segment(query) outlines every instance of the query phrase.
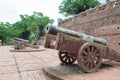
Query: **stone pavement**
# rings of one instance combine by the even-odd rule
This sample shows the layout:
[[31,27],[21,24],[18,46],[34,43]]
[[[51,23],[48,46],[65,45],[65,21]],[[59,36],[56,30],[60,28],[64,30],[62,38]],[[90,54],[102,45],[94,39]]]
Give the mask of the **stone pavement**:
[[[46,76],[42,70],[42,67],[47,65],[51,65],[55,64],[56,60],[57,58],[58,60],[57,53],[56,55],[57,51],[54,50],[53,49],[51,53],[50,49],[44,50],[46,51],[30,52],[10,52],[9,50],[13,49],[12,48],[12,46],[1,46],[0,49],[0,80],[52,80],[52,79]],[[54,59],[54,64],[53,62]]]
[[[1,46],[0,49],[0,80],[120,80],[120,63],[112,62],[104,62],[105,65],[101,65],[103,66],[99,69],[99,71],[92,73],[85,73],[79,69],[77,63],[74,64],[70,66],[64,65],[60,65],[60,61],[58,57],[58,51],[50,49],[47,49],[43,51],[33,52],[10,52],[9,50],[13,49],[12,48],[12,46]],[[43,48],[42,46],[39,48]],[[46,72],[47,74],[47,75],[45,74]]]

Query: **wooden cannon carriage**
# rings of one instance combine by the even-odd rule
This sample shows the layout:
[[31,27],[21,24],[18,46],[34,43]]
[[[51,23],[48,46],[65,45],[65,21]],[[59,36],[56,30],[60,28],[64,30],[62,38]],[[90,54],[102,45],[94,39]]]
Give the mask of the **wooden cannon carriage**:
[[114,50],[109,48],[107,45],[107,41],[105,39],[101,38],[99,38],[91,36],[81,33],[80,33],[73,31],[65,29],[58,27],[54,27],[56,26],[49,25],[48,27],[47,25],[46,32],[47,32],[46,37],[45,47],[48,48],[52,48],[58,50],[59,50],[59,58],[62,63],[62,64],[66,64],[67,65],[72,64],[77,60],[79,66],[83,71],[88,72],[93,72],[97,70],[99,70],[97,69],[101,66],[102,60],[103,59],[107,59],[115,61],[120,62],[120,54]]

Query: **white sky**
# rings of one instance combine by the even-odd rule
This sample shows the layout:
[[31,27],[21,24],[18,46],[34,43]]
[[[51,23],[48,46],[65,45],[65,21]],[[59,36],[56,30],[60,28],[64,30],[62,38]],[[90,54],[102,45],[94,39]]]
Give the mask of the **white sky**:
[[[19,20],[20,20],[20,19],[19,15],[22,14],[24,15],[25,14],[31,15],[33,12],[41,12],[46,16],[50,17],[50,18],[55,20],[56,22],[53,24],[57,25],[57,18],[63,18],[62,14],[59,14],[59,10],[58,7],[61,3],[63,0],[0,0],[0,22],[8,22],[13,23]],[[106,1],[104,0],[98,0],[103,3]]]

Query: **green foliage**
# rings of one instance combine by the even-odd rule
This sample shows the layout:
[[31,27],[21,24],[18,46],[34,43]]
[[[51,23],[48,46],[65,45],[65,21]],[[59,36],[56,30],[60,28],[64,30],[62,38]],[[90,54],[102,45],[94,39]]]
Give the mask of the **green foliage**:
[[34,40],[36,40],[37,35],[35,35],[35,34],[31,32],[31,36],[29,36],[30,43],[31,42]]
[[38,36],[41,36],[39,35],[38,34],[40,30],[38,29],[41,27],[43,27],[42,32],[44,35],[44,30],[47,24],[49,23],[53,23],[53,20],[48,17],[43,15],[42,13],[38,12],[34,12],[33,14],[29,16],[30,15],[21,15],[20,14],[21,20],[23,23],[25,27],[23,27],[26,31],[30,31],[32,33],[32,35],[31,34],[30,34],[29,38],[30,37],[29,39],[31,39],[31,36],[32,36],[32,38],[33,40],[33,33],[35,35],[34,38],[34,39],[38,39]]
[[11,37],[18,36],[18,32],[17,31],[13,26],[13,25],[8,22],[5,23],[1,22],[0,25],[0,36],[3,37],[4,41],[4,43],[10,44],[12,40]]
[[48,19],[50,18],[46,16],[43,16],[43,14],[39,12],[34,12],[34,14],[30,16],[28,16],[28,20],[26,21],[26,25],[29,27],[26,29],[34,33],[35,33],[39,26],[43,26],[45,28],[48,23],[52,23],[54,21],[52,19]]
[[61,13],[66,16],[75,15],[80,13],[81,12],[85,11],[87,9],[92,8],[100,4],[97,0],[63,0],[63,1],[59,7],[59,9],[60,13]]
[[43,32],[41,33],[44,33],[44,29],[48,23],[52,23],[54,21],[48,17],[43,15],[42,13],[38,12],[34,12],[33,14],[29,16],[30,15],[24,14],[26,15],[20,15],[21,20],[14,23],[15,24],[10,24],[9,22],[3,23],[4,22],[0,22],[0,37],[3,37],[5,45],[6,44],[11,44],[12,42],[12,38],[15,37],[20,37],[25,39],[29,39],[30,41],[35,40],[37,39],[39,35],[38,34],[40,27],[44,27],[42,28],[41,28]]

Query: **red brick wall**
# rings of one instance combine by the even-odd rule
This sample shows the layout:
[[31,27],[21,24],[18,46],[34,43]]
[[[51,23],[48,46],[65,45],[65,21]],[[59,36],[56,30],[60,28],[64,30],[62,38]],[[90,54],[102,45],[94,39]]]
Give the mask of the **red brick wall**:
[[108,43],[109,47],[110,47],[120,52],[120,2],[108,2],[107,4],[100,6],[90,10],[86,10],[86,11],[79,14],[75,16],[65,20],[59,23],[59,26],[72,30],[79,32],[83,32],[84,33],[95,36],[100,37],[106,38],[108,41]]

